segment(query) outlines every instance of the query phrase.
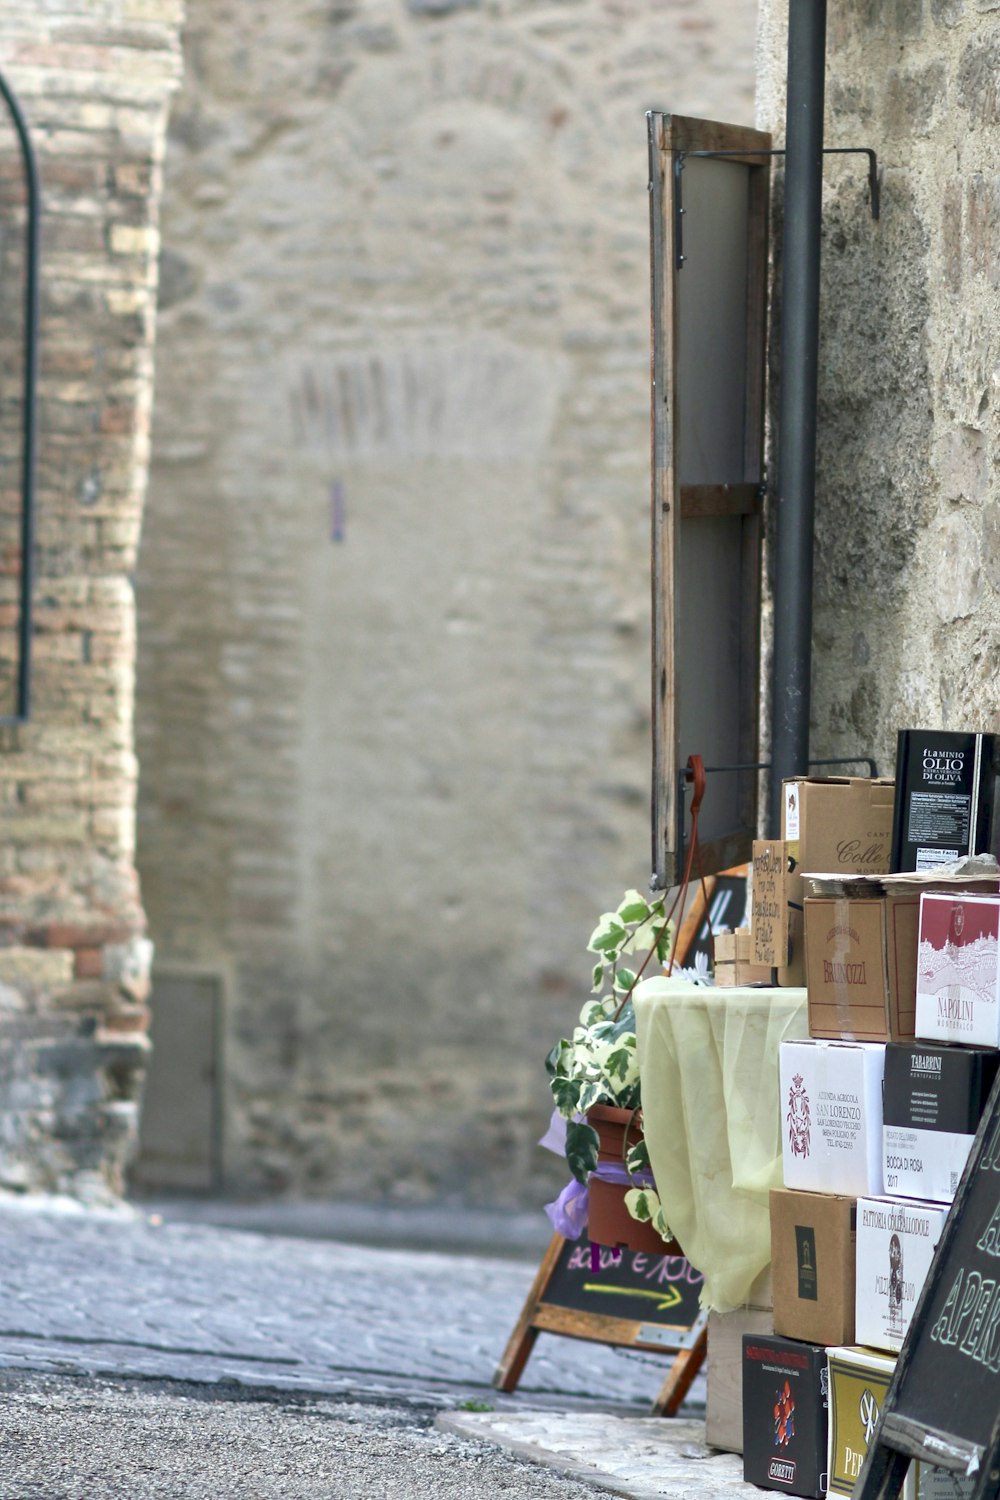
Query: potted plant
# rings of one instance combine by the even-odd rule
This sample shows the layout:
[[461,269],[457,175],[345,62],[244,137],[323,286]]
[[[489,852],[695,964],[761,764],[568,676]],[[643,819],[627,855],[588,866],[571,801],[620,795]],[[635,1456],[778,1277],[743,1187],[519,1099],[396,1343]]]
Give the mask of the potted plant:
[[[559,1039],[548,1055],[546,1065],[556,1110],[552,1128],[542,1144],[563,1150],[574,1179],[547,1211],[557,1230],[575,1239],[587,1224],[590,1241],[660,1252],[673,1240],[653,1182],[641,1122],[641,1100],[632,991],[654,954],[661,964],[669,963],[675,926],[666,914],[664,898],[652,902],[630,889],[615,911],[603,914],[587,945],[595,957],[592,997],[583,1007],[571,1037]],[[646,953],[637,970],[622,963],[623,957]]]

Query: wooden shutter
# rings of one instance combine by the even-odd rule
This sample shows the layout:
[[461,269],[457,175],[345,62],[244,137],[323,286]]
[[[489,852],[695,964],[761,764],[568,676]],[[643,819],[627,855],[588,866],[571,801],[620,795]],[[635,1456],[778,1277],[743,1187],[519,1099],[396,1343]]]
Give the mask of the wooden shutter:
[[[666,888],[679,880],[687,800],[678,779],[692,753],[699,753],[707,768],[753,764],[759,756],[760,580],[767,285],[768,135],[751,129],[653,112],[649,117],[652,303],[653,872],[656,889]],[[700,822],[704,873],[716,872],[747,859],[756,829],[758,774],[718,770],[709,773]]]

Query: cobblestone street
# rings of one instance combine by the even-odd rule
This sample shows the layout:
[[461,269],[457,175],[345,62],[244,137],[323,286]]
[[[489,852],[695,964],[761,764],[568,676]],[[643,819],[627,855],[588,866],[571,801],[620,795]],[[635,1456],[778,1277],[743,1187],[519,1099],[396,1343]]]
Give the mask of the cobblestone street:
[[[501,1396],[491,1386],[493,1372],[534,1276],[533,1260],[408,1248],[380,1248],[173,1220],[165,1212],[95,1212],[14,1200],[0,1206],[0,1373],[3,1383],[0,1500],[255,1493],[265,1496],[474,1495],[477,1466],[508,1465],[485,1491],[537,1497],[590,1495],[602,1486],[633,1497],[717,1495],[740,1489],[738,1460],[705,1451],[699,1437],[705,1383],[700,1378],[678,1423],[646,1416],[665,1375],[665,1357],[541,1335],[517,1393]],[[357,1441],[397,1474],[391,1485],[337,1456]],[[226,1458],[212,1492],[205,1454],[212,1448]],[[242,1459],[256,1452],[257,1491],[247,1492]],[[417,1477],[429,1456],[441,1471],[436,1490]],[[119,1479],[100,1478],[117,1443]],[[524,1458],[558,1471],[543,1480]],[[167,1433],[184,1434],[181,1452]]]

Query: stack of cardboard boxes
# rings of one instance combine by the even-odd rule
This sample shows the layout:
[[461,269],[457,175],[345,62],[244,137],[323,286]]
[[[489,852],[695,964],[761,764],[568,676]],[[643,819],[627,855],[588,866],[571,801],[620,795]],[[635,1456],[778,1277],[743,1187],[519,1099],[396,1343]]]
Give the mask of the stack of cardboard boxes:
[[[779,983],[807,983],[810,1039],[783,1042],[780,1059],[784,1186],[771,1193],[773,1333],[752,1322],[742,1338],[742,1428],[745,1478],[765,1488],[801,1496],[850,1495],[1000,1060],[1000,898],[961,882],[922,877],[887,879],[893,824],[893,782],[843,779],[789,781],[785,788],[782,839],[755,845],[752,935],[747,961],[769,966]],[[925,1500],[947,1479],[947,1494],[964,1494],[947,1475],[914,1467],[908,1485]]]

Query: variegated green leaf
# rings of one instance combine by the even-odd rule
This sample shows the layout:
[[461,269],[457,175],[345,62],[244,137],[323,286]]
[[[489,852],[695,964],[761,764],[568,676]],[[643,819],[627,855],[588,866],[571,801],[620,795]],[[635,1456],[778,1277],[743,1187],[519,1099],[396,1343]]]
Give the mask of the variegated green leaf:
[[653,1208],[650,1203],[651,1193],[646,1190],[633,1188],[626,1192],[624,1199],[627,1210],[631,1216],[639,1222],[649,1222],[653,1214]]
[[599,1103],[614,1102],[608,1098],[608,1090],[604,1080],[599,1075],[583,1082],[580,1088],[577,1108],[579,1112],[584,1113],[594,1105]]
[[614,913],[605,913],[592,934],[587,946],[589,951],[606,954],[616,953],[628,935],[627,930]]
[[574,1177],[580,1182],[585,1184],[591,1173],[595,1170],[598,1160],[599,1138],[595,1129],[584,1122],[571,1122],[567,1129],[566,1142],[566,1153],[567,1161]]
[[652,1217],[652,1222],[654,1227],[664,1240],[668,1241],[674,1238],[673,1233],[666,1219],[662,1206],[658,1206]]
[[631,1145],[626,1155],[625,1163],[627,1171],[633,1174],[650,1168],[648,1147],[644,1138]]
[[551,1078],[557,1074],[564,1073],[572,1050],[571,1044],[565,1039],[560,1039],[550,1050],[545,1059],[546,1070]]
[[634,1071],[635,1061],[635,1051],[634,1046],[630,1049],[626,1046],[620,1046],[607,1057],[604,1063],[604,1070],[609,1077],[624,1082],[630,1081],[630,1075]]
[[630,924],[644,921],[650,914],[650,905],[637,890],[631,889],[626,892],[622,902],[617,909],[617,915],[623,923]]
[[580,1012],[579,1026],[587,1030],[603,1020],[606,1015],[601,1001],[590,1000],[585,1003]]
[[581,1085],[578,1080],[554,1076],[550,1083],[551,1092],[557,1109],[561,1115],[570,1118],[579,1111]]

